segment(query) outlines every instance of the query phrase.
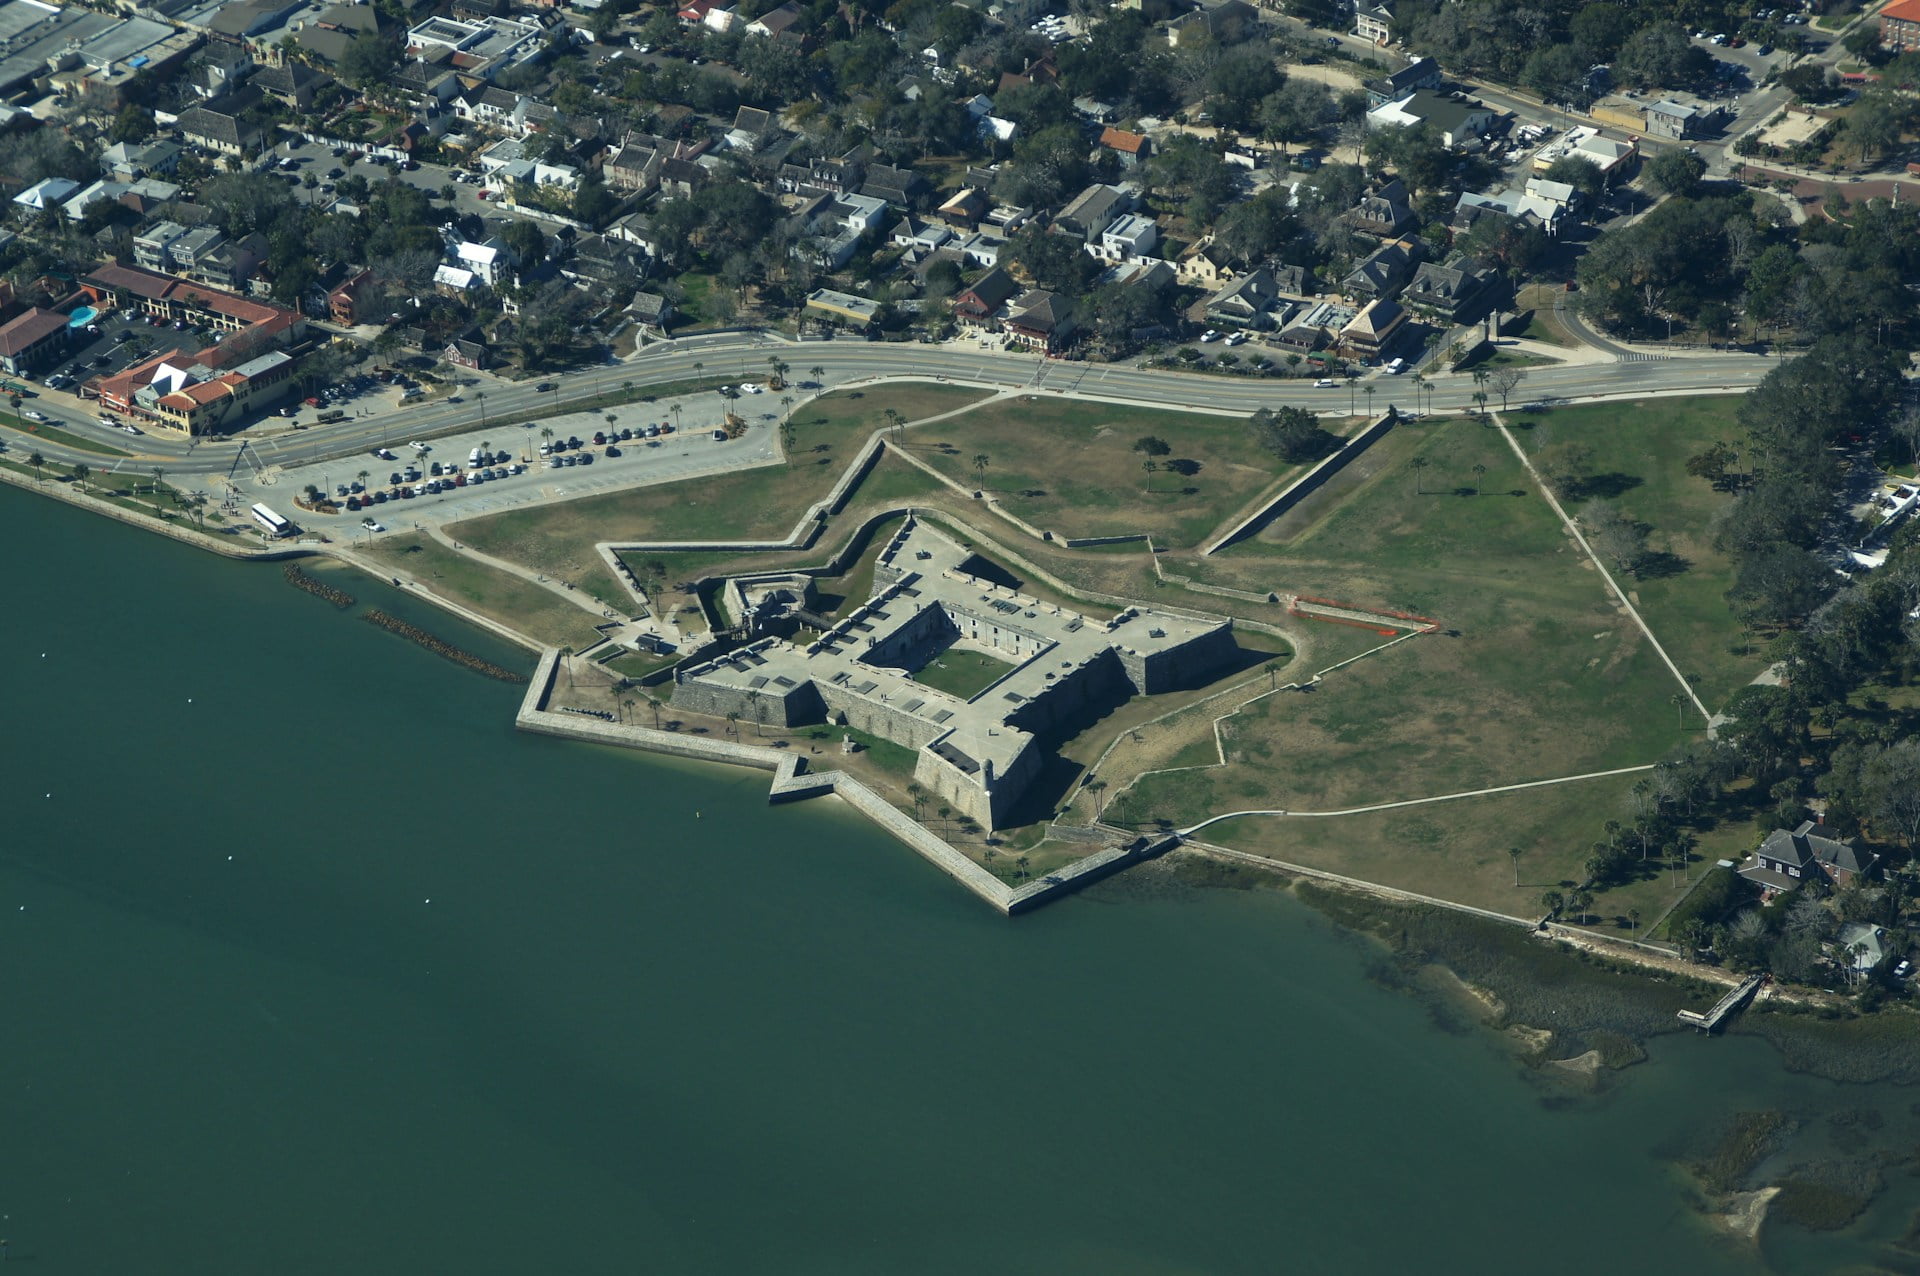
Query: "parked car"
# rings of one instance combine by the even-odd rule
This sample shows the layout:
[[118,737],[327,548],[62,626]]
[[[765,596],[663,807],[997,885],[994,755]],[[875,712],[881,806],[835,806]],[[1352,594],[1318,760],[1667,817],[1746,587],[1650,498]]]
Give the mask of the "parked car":
[[1337,388],[1338,382],[1331,378],[1319,378],[1314,384],[1314,388]]

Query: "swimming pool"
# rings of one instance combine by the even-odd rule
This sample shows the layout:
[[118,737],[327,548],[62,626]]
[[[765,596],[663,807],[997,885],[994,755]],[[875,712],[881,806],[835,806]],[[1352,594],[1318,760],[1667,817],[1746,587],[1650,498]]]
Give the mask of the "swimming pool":
[[70,313],[69,329],[83,328],[96,319],[99,313],[95,308],[83,306]]

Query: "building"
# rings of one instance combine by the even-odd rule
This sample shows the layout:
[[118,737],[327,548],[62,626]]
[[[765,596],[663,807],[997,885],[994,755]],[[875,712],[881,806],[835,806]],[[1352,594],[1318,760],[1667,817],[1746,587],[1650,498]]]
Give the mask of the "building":
[[1881,47],[1902,53],[1920,50],[1920,0],[1893,0],[1880,11],[1878,18]]
[[1440,142],[1447,147],[1462,147],[1486,134],[1494,123],[1495,113],[1486,107],[1452,99],[1423,89],[1397,101],[1374,108],[1367,113],[1368,128],[1405,127],[1425,124],[1433,128]]
[[869,328],[878,313],[880,304],[868,299],[830,289],[817,289],[808,296],[804,309],[818,319],[859,329]]
[[1355,16],[1352,34],[1382,47],[1393,42],[1394,13],[1386,4],[1362,3],[1355,4]]
[[1004,329],[1015,343],[1048,353],[1057,352],[1069,343],[1076,326],[1070,299],[1046,290],[1030,289],[1011,304],[1003,321]]
[[71,337],[71,323],[67,315],[34,306],[0,326],[0,368],[10,375],[21,376],[35,372],[63,355]]
[[1852,839],[1839,837],[1835,830],[1808,820],[1790,832],[1777,829],[1769,833],[1760,846],[1738,870],[1740,876],[1760,886],[1766,899],[1797,889],[1807,880],[1816,880],[1842,889],[1870,876],[1878,865],[1878,855],[1855,848]]
[[1098,141],[1100,146],[1117,154],[1123,167],[1131,167],[1151,157],[1151,140],[1147,135],[1120,129],[1109,125],[1104,127]]
[[1417,219],[1411,207],[1410,195],[1401,181],[1396,178],[1370,188],[1343,217],[1345,224],[1358,233],[1376,240],[1390,240],[1413,228]]
[[1095,183],[1085,189],[1054,217],[1051,228],[1056,232],[1073,236],[1088,244],[1097,243],[1100,235],[1110,225],[1133,208],[1133,196],[1126,188]]
[[163,273],[172,271],[173,265],[172,248],[187,232],[187,228],[175,222],[163,220],[150,226],[132,238],[132,253],[135,264],[145,270]]
[[288,61],[280,65],[263,67],[252,76],[251,84],[267,96],[294,110],[306,111],[312,108],[319,93],[336,81],[324,73],[313,69],[301,62]]
[[1887,955],[1886,932],[1883,927],[1868,923],[1856,922],[1843,925],[1836,934],[1835,945],[1841,966],[1857,975],[1867,974],[1880,965]]
[[1407,305],[1436,313],[1451,322],[1459,322],[1487,298],[1489,288],[1496,276],[1494,272],[1472,261],[1464,260],[1451,265],[1422,263],[1400,299]]
[[60,177],[49,177],[43,179],[14,196],[13,203],[18,206],[36,211],[44,211],[59,207],[81,189],[79,183]]
[[1265,268],[1256,268],[1229,283],[1209,298],[1205,310],[1207,321],[1212,324],[1248,328],[1264,326],[1270,312],[1280,297],[1279,286],[1272,272]]
[[503,71],[532,64],[545,54],[545,31],[537,23],[490,15],[471,22],[435,15],[418,24],[407,33],[407,55],[416,61],[427,62],[445,59],[446,66],[464,76],[492,80]]
[[268,351],[296,345],[306,337],[306,321],[299,313],[276,305],[240,296],[217,287],[139,268],[109,263],[98,267],[78,281],[80,290],[97,309],[133,308],[170,324],[174,320],[215,330],[214,342],[188,359],[213,371],[232,370],[242,363]]
[[234,103],[218,106],[196,106],[180,113],[175,126],[186,144],[220,155],[242,156],[260,149],[261,137],[259,127],[243,117],[244,106]]
[[1395,296],[1412,278],[1424,254],[1421,240],[1414,239],[1400,239],[1383,244],[1356,266],[1342,282],[1342,290],[1352,297],[1389,298]]
[[328,293],[328,311],[331,322],[344,327],[356,325],[364,319],[359,312],[362,296],[368,292],[373,281],[373,272],[368,267],[352,273]]
[[1621,141],[1606,137],[1593,127],[1581,126],[1570,130],[1562,137],[1542,147],[1531,162],[1534,171],[1543,173],[1560,159],[1569,156],[1593,164],[1610,184],[1637,158],[1637,142]]
[[972,284],[961,290],[954,298],[952,306],[955,317],[965,322],[979,326],[990,326],[1008,302],[1021,291],[1021,287],[1006,270],[996,267],[989,270]]
[[[916,751],[914,779],[931,794],[989,829],[1006,826],[1045,765],[1045,741],[1062,726],[1131,698],[1203,683],[1231,660],[1236,649],[1229,622],[1133,607],[1105,623],[993,583],[970,571],[972,550],[910,517],[883,548],[875,564],[873,597],[805,646],[772,635],[710,660],[675,669],[672,704],[683,711],[792,726],[825,722],[882,738]],[[969,700],[933,689],[910,676],[949,649],[978,651],[1010,663],[1008,673]],[[729,582],[742,599],[754,599],[759,580]],[[783,579],[772,582],[784,596],[798,593]]]
[[788,40],[797,44],[802,40],[801,26],[806,12],[792,0],[788,0],[748,24],[745,29],[746,34]]
[[1127,214],[1118,218],[1100,232],[1098,244],[1090,249],[1097,257],[1107,261],[1124,261],[1152,254],[1159,241],[1158,228],[1151,217],[1137,214]]
[[1645,130],[1649,135],[1675,139],[1685,139],[1701,136],[1709,130],[1719,117],[1717,108],[1698,103],[1663,98],[1644,107]]
[[1403,99],[1417,90],[1437,88],[1442,81],[1442,72],[1438,62],[1429,57],[1420,57],[1401,69],[1386,76],[1368,81],[1365,86],[1371,108]]
[[101,162],[104,175],[113,180],[130,183],[153,174],[170,175],[176,170],[181,147],[171,141],[154,141],[147,143],[115,143],[103,152]]
[[202,437],[235,426],[242,418],[286,397],[293,387],[294,360],[283,351],[271,350],[248,358],[224,370],[205,361],[204,357],[175,349],[96,382],[94,388],[102,403],[121,412],[141,417],[154,427],[186,437]]
[[1341,343],[1352,357],[1367,362],[1378,361],[1408,321],[1408,312],[1393,300],[1381,299],[1368,303],[1340,330]]

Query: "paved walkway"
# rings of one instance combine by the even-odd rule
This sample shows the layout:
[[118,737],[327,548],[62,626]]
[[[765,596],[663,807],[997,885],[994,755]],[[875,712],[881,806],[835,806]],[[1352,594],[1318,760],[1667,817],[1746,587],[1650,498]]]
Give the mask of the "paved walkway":
[[1310,811],[1279,809],[1249,809],[1216,815],[1178,832],[1184,837],[1197,833],[1217,823],[1246,816],[1274,816],[1294,818],[1334,818],[1498,794],[1651,771],[1656,763],[1633,766],[1413,799],[1402,800],[1329,811]]
[[1641,631],[1700,715],[1703,722],[1711,723],[1713,715],[1699,698],[1690,681],[1683,675],[1582,533],[1576,522],[1567,512],[1506,425],[1500,413],[1489,413],[1490,418],[1571,536],[1587,555],[1622,609]]

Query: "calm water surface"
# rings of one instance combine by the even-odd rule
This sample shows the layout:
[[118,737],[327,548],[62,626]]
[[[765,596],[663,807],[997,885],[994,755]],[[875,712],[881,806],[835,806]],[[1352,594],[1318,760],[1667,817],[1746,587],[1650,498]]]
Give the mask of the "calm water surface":
[[[0,531],[12,558],[0,596],[0,1009],[0,1231],[26,1272],[1112,1273],[1761,1271],[1762,1259],[1711,1236],[1688,1211],[1661,1144],[1733,1107],[1831,1101],[1834,1087],[1786,1076],[1756,1042],[1671,1040],[1606,1097],[1566,1102],[1517,1069],[1484,1033],[1443,1031],[1418,1002],[1369,981],[1369,950],[1286,899],[1219,893],[1168,899],[1110,887],[1009,923],[836,806],[765,807],[764,779],[518,735],[509,726],[519,689],[486,682],[286,586],[275,568],[228,564],[2,489]],[[1833,1271],[1903,1226],[1911,1192],[1838,1241],[1769,1243],[1774,1271]],[[433,627],[498,657],[500,651],[435,615]],[[362,600],[398,606],[369,582],[351,581]]]

